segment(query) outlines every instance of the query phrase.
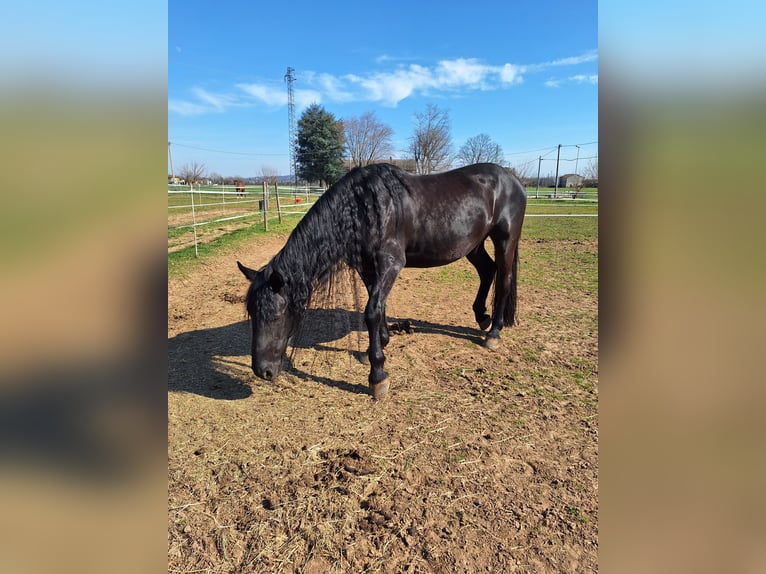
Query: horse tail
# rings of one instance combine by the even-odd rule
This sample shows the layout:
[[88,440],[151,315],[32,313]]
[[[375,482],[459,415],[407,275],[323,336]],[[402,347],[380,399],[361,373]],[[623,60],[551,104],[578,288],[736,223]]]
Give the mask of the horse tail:
[[517,241],[511,271],[511,275],[510,292],[504,311],[503,321],[505,326],[510,327],[515,325],[517,317],[517,288],[518,268],[519,252],[518,243]]

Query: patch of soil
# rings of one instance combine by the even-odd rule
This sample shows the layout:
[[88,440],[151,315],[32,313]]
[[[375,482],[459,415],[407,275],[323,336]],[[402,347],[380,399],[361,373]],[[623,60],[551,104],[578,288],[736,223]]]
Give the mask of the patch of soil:
[[[168,283],[169,391],[169,496],[168,535],[169,571],[254,572],[597,572],[598,530],[597,295],[524,281],[524,261],[536,257],[535,244],[522,244],[519,325],[504,331],[500,349],[492,353],[482,346],[482,333],[474,322],[471,306],[478,284],[467,261],[450,265],[454,271],[404,269],[387,303],[391,340],[385,351],[391,382],[390,396],[376,403],[367,393],[366,333],[357,304],[358,289],[340,290],[320,308],[312,309],[279,378],[271,383],[255,378],[250,369],[250,330],[242,300],[248,284],[235,265],[237,260],[257,269],[282,247],[285,237],[259,237],[235,253],[206,260],[192,275]],[[563,249],[574,257],[597,252],[597,243],[579,242]]]

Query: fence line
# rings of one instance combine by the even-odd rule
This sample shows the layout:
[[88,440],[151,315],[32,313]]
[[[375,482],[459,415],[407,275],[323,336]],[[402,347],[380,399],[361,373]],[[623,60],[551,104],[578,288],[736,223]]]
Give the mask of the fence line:
[[[188,225],[175,226],[171,229],[184,229],[239,219],[258,215],[262,212],[251,212],[249,213],[233,216],[200,222]],[[598,217],[598,213],[594,214],[525,214],[525,218],[528,217]],[[305,215],[309,211],[287,211],[282,213],[285,215]],[[310,206],[314,204],[306,204],[306,206]]]
[[598,217],[598,213],[594,214],[525,214],[525,218],[528,217]]
[[[174,226],[172,229],[184,229],[233,220],[259,215],[263,213],[259,211],[244,214],[200,222],[187,225]],[[291,215],[304,215],[309,211],[283,211],[282,216]],[[306,204],[307,206],[314,205],[313,204]],[[272,220],[274,217],[270,217]]]
[[[218,206],[231,206],[246,203],[254,203],[258,198],[254,199],[250,199],[246,200],[225,202],[209,203],[199,203],[195,204],[195,208],[203,207]],[[178,205],[168,206],[168,209],[180,209],[184,208],[188,209],[192,206],[190,205]]]
[[[262,201],[263,196],[262,189],[251,188],[244,192],[229,191],[193,190],[168,190],[168,195],[185,195],[196,194],[198,198],[202,195],[221,197],[221,201],[217,202],[195,203],[193,208],[221,206],[225,207],[230,206],[253,203]],[[295,191],[291,188],[286,188],[282,187],[276,191],[268,190],[268,197],[277,197],[284,198],[290,196],[294,197],[298,195],[304,196],[313,195],[321,196],[324,190],[320,188],[309,188],[308,192],[304,189],[299,189]],[[185,204],[181,205],[168,205],[168,209],[189,209],[193,206],[190,204]],[[234,201],[226,201],[225,195],[233,195],[241,199]],[[284,204],[279,207],[289,209],[289,204]],[[302,201],[295,201],[303,205],[311,205]]]
[[[577,197],[571,198],[565,198],[561,197],[557,198],[531,198],[530,199],[528,195],[528,201],[527,205],[556,205],[556,203],[549,203],[552,202],[581,202],[598,203],[598,198]],[[540,202],[546,202],[544,203],[530,203],[535,201]]]
[[[191,204],[185,205],[168,205],[168,210],[191,209],[192,222],[181,225],[168,225],[168,230],[180,230],[191,229],[194,233],[195,253],[198,245],[197,228],[204,226],[240,220],[263,215],[265,226],[267,220],[282,216],[295,215],[304,216],[316,201],[309,202],[295,196],[305,196],[308,201],[308,195],[321,195],[326,190],[299,188],[277,188],[273,190],[267,190],[265,195],[261,187],[246,188],[244,199],[241,191],[236,191],[231,186],[232,192],[223,188],[215,190],[207,189],[168,189],[169,196],[190,194]],[[565,197],[548,198],[544,197],[535,198],[527,189],[529,199],[528,206],[543,207],[571,207],[574,202],[581,202],[582,207],[592,208],[598,206],[598,195],[594,198],[580,196],[575,198]],[[598,213],[537,213],[524,215],[526,217],[598,217]],[[226,208],[231,207],[236,212],[242,204],[254,204],[259,201],[259,209],[233,215],[226,215]],[[212,196],[221,196],[221,202],[195,202],[194,194],[198,194],[198,199],[202,201],[201,195]],[[211,220],[198,221],[200,213],[211,215],[225,215]],[[296,199],[295,203],[289,202],[282,204],[278,199],[290,196]],[[226,201],[226,195],[234,195],[240,199]],[[220,209],[200,212],[200,208],[209,208],[211,207]],[[277,198],[277,207],[274,207],[270,200]],[[178,217],[185,219],[182,212]]]

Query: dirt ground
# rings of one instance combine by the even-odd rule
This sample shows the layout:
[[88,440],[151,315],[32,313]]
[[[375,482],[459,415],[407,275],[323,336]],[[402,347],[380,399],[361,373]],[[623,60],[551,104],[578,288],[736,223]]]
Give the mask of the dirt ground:
[[[368,338],[348,293],[307,313],[305,328],[279,379],[270,383],[255,378],[250,369],[250,334],[242,299],[248,285],[235,266],[237,259],[257,269],[282,247],[286,237],[258,237],[234,252],[206,260],[197,271],[169,283],[168,337],[169,353],[169,467],[168,566],[170,572],[438,572],[595,572],[598,568],[598,380],[597,289],[577,284],[585,266],[594,266],[598,247],[596,241],[521,241],[520,324],[504,331],[500,350],[485,350],[470,307],[479,281],[466,260],[435,270],[404,269],[387,304],[389,323],[399,324],[385,352],[392,391],[384,401],[374,402],[367,393],[368,366],[361,360]],[[332,305],[345,297],[343,308]]]

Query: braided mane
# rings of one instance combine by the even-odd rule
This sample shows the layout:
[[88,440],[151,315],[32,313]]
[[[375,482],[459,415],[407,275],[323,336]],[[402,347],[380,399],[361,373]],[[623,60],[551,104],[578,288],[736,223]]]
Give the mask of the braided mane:
[[[390,164],[374,164],[369,166],[354,169],[329,188],[316,202],[292,232],[285,245],[262,270],[266,280],[275,272],[283,278],[287,288],[285,292],[292,311],[300,312],[307,307],[314,289],[330,280],[343,265],[359,270],[364,252],[376,252],[382,238],[382,214],[386,205],[393,205],[395,213],[401,212],[401,194],[407,193],[402,170]],[[253,299],[260,284],[252,283],[248,292],[246,301],[249,312],[256,311]],[[272,314],[270,309],[259,309],[257,313]]]

